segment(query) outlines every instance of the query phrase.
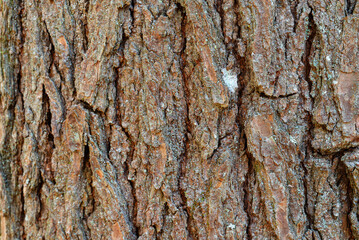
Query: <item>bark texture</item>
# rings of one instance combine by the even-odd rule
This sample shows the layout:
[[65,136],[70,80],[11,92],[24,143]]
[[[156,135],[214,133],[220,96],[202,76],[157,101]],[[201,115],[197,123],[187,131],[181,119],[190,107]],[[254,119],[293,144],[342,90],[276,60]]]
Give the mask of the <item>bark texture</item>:
[[0,239],[253,239],[359,239],[359,10],[356,0],[74,0],[0,0]]

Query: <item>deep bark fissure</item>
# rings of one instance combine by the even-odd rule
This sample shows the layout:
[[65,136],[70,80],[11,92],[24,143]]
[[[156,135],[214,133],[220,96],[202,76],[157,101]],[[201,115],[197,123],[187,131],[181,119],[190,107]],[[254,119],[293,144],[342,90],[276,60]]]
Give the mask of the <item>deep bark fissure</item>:
[[95,189],[93,185],[93,173],[91,168],[90,157],[90,149],[87,140],[84,146],[84,151],[82,163],[81,175],[82,181],[84,181],[88,184],[89,188],[89,192],[88,193],[86,188],[85,190],[88,196],[87,203],[85,204],[90,204],[91,206],[90,211],[86,212],[86,206],[82,206],[85,202],[81,202],[81,204],[80,208],[82,208],[82,224],[79,225],[83,227],[83,233],[88,233],[90,236],[85,235],[86,239],[91,237],[91,232],[89,227],[88,224],[88,220],[91,215],[95,212],[96,208],[94,196],[94,193]]
[[342,160],[343,156],[347,153],[353,150],[353,152],[355,148],[347,150],[344,150],[339,152],[335,154],[334,153],[334,158],[338,158],[338,165],[335,171],[338,174],[337,181],[338,188],[341,181],[343,184],[347,189],[347,197],[348,211],[346,215],[346,219],[348,224],[348,230],[350,234],[350,239],[355,239],[355,235],[353,232],[353,223],[350,219],[350,214],[352,210],[355,205],[354,201],[355,197],[355,189],[354,191],[352,184],[351,186],[351,181],[349,178],[349,173],[347,172],[347,168]]
[[[54,137],[52,133],[52,128],[51,123],[52,119],[52,115],[50,107],[50,99],[47,93],[46,92],[44,84],[42,87],[43,94],[42,98],[43,96],[42,102],[43,100],[43,114],[42,114],[44,117],[44,127],[48,130],[47,135],[47,139],[49,143],[52,147],[52,149],[55,148],[54,141]],[[51,155],[49,156],[51,159],[52,152],[51,150]]]
[[[306,121],[308,125],[306,145],[306,155],[301,162],[301,166],[304,171],[303,188],[304,186],[304,211],[307,217],[308,221],[308,229],[315,230],[314,221],[314,217],[310,212],[308,208],[308,186],[310,183],[308,178],[309,174],[308,170],[306,166],[307,162],[312,156],[313,150],[311,146],[312,136],[312,132],[314,128],[312,121],[312,113],[308,112]],[[308,37],[305,43],[305,49],[304,54],[302,57],[302,61],[304,65],[304,81],[306,81],[308,85],[309,91],[309,96],[311,96],[312,88],[312,82],[310,78],[311,68],[310,58],[312,52],[313,42],[316,35],[316,28],[313,17],[313,10],[310,6],[310,12],[308,16],[308,27],[309,31]],[[312,98],[309,99],[313,102]]]
[[[44,182],[42,174],[40,173],[39,175],[38,182],[36,186],[36,189],[34,189],[35,194],[38,199],[37,198],[39,209],[38,213],[37,211],[36,220],[37,220],[36,224],[37,226],[40,222],[41,224],[41,218],[43,214],[44,209],[43,206],[41,199],[42,199],[42,193],[41,191],[44,184]],[[40,170],[39,170],[40,172],[42,171]]]
[[[244,108],[242,107],[245,98],[249,96],[247,92],[246,92],[249,81],[250,76],[249,71],[249,67],[248,63],[247,54],[248,49],[247,48],[243,56],[240,56],[238,45],[235,49],[235,55],[240,72],[238,76],[237,84],[238,88],[237,89],[238,99],[237,101],[238,111],[236,119],[236,123],[239,127],[241,132],[241,138],[244,139],[244,147],[243,151],[247,158],[247,163],[248,167],[247,171],[245,175],[245,180],[243,186],[244,196],[243,203],[245,212],[247,216],[247,225],[245,230],[246,234],[248,240],[252,240],[251,226],[252,222],[251,205],[251,195],[249,179],[253,176],[254,172],[253,164],[254,160],[251,154],[249,153],[247,143],[247,137],[245,131],[245,116],[246,114]],[[241,39],[241,21],[239,13],[237,11],[238,34],[238,38]],[[239,4],[238,0],[235,0],[234,3],[235,9],[239,9]]]
[[[115,97],[116,101],[115,105],[116,113],[116,123],[121,129],[123,133],[124,133],[129,144],[129,150],[126,161],[123,165],[124,171],[123,173],[128,181],[131,187],[131,192],[133,199],[133,208],[132,210],[133,214],[132,219],[135,237],[139,237],[139,228],[136,223],[137,215],[137,208],[138,202],[136,193],[136,189],[135,180],[129,178],[130,171],[132,160],[133,162],[136,147],[136,143],[128,130],[123,126],[122,121],[123,115],[122,117],[121,112],[119,108],[121,102],[120,99],[120,95],[119,72],[121,68],[125,65],[124,51],[129,37],[123,33],[122,40],[119,47],[120,66],[117,68],[115,68],[114,84],[116,89],[116,93]],[[136,1],[132,0],[130,8],[132,19],[133,17],[133,10],[135,2]]]
[[189,116],[189,102],[190,94],[188,86],[188,77],[186,76],[185,69],[187,58],[186,59],[187,36],[186,31],[187,21],[187,17],[185,8],[182,5],[178,4],[177,5],[182,17],[181,21],[181,27],[182,47],[181,51],[179,55],[180,59],[180,70],[182,74],[183,90],[184,97],[186,104],[185,109],[186,107],[186,114],[185,118],[186,128],[184,144],[185,148],[184,149],[183,155],[181,158],[179,175],[178,179],[179,191],[183,206],[183,210],[185,211],[186,215],[186,221],[188,234],[190,239],[195,239],[196,233],[192,231],[192,228],[190,227],[191,221],[191,217],[190,212],[188,208],[187,199],[185,191],[181,185],[181,180],[184,180],[186,173],[186,166],[188,159],[188,150],[190,146],[191,126],[191,122]]
[[245,179],[246,179],[244,185],[244,209],[247,215],[247,226],[246,231],[247,239],[250,240],[252,239],[251,226],[252,221],[251,218],[251,198],[249,181],[254,172],[253,164],[254,160],[250,153],[248,151],[246,146],[246,154],[248,161],[248,170]]
[[[306,162],[310,156],[306,156],[305,157],[301,162],[301,166],[304,172],[303,186],[304,188],[304,198],[305,196],[304,203],[304,211],[307,217],[308,221],[307,231],[314,228],[314,218],[310,212],[308,208],[309,208],[308,205],[308,178],[309,174],[307,169],[305,161]],[[309,146],[308,148],[307,146],[307,155],[308,155],[308,151],[311,151]]]
[[83,27],[84,44],[83,42],[84,53],[86,53],[88,49],[89,43],[89,38],[88,21],[87,17],[88,18],[90,2],[90,0],[85,0],[85,5],[84,22],[82,23]]
[[298,0],[287,0],[289,5],[290,5],[290,10],[292,14],[294,22],[293,28],[293,32],[296,33],[297,28],[299,19],[298,16],[297,10],[298,4]]
[[41,174],[43,175],[42,178],[49,180],[54,181],[54,175],[51,161],[53,154],[55,148],[56,148],[54,140],[54,136],[52,132],[52,126],[51,124],[52,120],[52,116],[50,106],[50,99],[47,93],[44,85],[42,85],[42,105],[43,103],[42,110],[43,121],[42,124],[43,134],[47,135],[45,139],[42,140],[46,140],[46,146],[43,142],[40,147],[42,152],[43,158],[43,164],[41,168]]
[[309,94],[311,97],[311,92],[313,91],[312,82],[310,78],[311,68],[310,58],[312,53],[313,43],[317,33],[317,28],[314,21],[313,12],[313,10],[310,6],[310,12],[308,16],[308,28],[310,32],[306,41],[305,46],[305,50],[302,61],[304,64],[305,73],[304,74],[304,79],[307,83],[309,88]]
[[264,92],[257,90],[257,92],[259,92],[260,97],[261,97],[274,100],[285,98],[288,98],[298,94],[297,92],[285,95],[274,96],[272,95],[268,95]]
[[345,0],[345,6],[346,4],[345,8],[346,6],[345,12],[346,16],[348,15],[352,15],[354,12],[357,2],[357,0]]

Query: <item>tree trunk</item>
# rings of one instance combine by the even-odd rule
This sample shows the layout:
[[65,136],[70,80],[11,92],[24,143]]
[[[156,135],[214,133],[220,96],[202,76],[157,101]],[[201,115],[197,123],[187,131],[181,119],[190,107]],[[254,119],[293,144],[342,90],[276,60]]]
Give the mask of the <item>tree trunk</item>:
[[354,0],[117,0],[0,0],[0,210],[0,239],[313,239],[359,239],[359,76],[359,8]]

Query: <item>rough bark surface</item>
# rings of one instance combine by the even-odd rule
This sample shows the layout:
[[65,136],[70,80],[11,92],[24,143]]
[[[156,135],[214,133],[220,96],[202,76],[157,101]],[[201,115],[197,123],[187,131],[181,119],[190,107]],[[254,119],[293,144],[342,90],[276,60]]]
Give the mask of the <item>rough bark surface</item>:
[[355,0],[52,0],[0,0],[0,239],[307,239],[359,239],[359,9]]

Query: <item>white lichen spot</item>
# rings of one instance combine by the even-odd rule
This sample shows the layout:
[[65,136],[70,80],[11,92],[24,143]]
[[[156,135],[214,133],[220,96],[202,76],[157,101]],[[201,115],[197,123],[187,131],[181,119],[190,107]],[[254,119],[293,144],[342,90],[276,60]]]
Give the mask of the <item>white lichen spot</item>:
[[222,71],[223,75],[223,79],[227,86],[229,90],[233,93],[234,93],[238,86],[237,81],[238,81],[237,76],[237,75],[230,70],[228,70],[225,68],[223,68]]
[[292,136],[290,136],[290,139],[292,143],[297,144],[297,143],[296,139]]
[[237,227],[233,224],[229,224],[228,227],[228,228],[233,230],[234,229]]

